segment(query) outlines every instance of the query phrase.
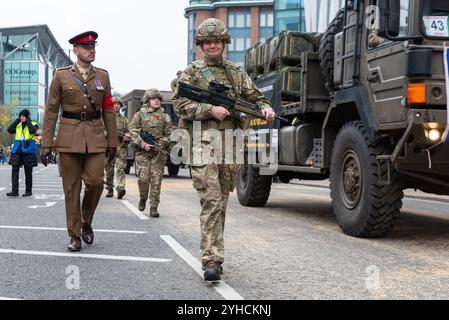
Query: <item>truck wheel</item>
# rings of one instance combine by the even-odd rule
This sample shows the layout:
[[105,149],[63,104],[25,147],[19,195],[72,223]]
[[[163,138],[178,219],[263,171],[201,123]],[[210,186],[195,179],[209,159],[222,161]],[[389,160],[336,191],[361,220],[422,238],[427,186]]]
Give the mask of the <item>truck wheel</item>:
[[[402,206],[403,190],[398,174],[393,171],[391,175],[391,184],[387,185],[378,184],[378,163],[375,155],[387,154],[391,149],[390,143],[384,140],[380,140],[371,145],[368,133],[360,121],[354,121],[345,125],[338,134],[334,146],[331,165],[330,184],[332,203],[337,221],[344,233],[357,237],[380,237],[389,233],[392,229],[395,222],[399,217],[400,211]],[[386,173],[387,165],[383,164],[380,168],[382,173]]]
[[173,176],[173,177],[178,175],[179,171],[179,165],[169,164],[168,166],[168,170],[169,176]]
[[272,176],[263,176],[259,175],[259,169],[251,165],[242,166],[238,173],[237,180],[237,193],[240,204],[244,206],[253,207],[263,207],[268,200],[270,193],[272,181]]
[[321,40],[319,51],[320,62],[321,70],[325,80],[325,84],[327,88],[330,92],[335,92],[334,77],[334,59],[335,35],[339,33],[343,30],[344,16],[344,10],[342,9],[337,12],[336,16],[332,22],[329,25]]

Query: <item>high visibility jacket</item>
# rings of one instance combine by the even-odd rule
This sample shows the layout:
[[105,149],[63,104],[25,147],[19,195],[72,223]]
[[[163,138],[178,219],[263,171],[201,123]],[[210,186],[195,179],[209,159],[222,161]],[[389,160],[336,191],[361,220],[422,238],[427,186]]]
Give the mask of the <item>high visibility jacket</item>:
[[[16,153],[17,152],[19,147],[21,146],[23,154],[24,153],[35,153],[36,151],[36,144],[34,140],[34,138],[35,134],[30,133],[29,130],[28,126],[23,126],[22,122],[20,122],[17,126],[16,128],[14,146],[13,145],[12,153]],[[34,121],[32,124],[35,125]]]

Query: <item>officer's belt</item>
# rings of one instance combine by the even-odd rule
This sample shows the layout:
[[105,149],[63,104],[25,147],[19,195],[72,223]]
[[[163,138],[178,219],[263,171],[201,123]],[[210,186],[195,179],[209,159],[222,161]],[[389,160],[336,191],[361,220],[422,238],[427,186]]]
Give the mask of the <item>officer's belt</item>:
[[86,112],[76,113],[63,111],[62,116],[63,118],[74,119],[83,121],[87,120],[98,119],[101,117],[101,111],[93,112]]

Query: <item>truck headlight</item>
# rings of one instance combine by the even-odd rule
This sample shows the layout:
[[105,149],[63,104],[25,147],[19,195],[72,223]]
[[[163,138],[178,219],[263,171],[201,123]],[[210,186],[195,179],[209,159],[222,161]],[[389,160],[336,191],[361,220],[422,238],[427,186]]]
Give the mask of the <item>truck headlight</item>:
[[436,129],[431,129],[428,134],[428,137],[431,142],[436,142],[441,140],[442,135],[440,131]]

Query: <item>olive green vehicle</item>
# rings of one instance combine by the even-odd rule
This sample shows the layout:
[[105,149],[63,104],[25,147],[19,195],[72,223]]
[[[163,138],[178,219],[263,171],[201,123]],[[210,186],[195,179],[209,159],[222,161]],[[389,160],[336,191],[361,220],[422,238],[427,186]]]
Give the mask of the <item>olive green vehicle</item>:
[[265,95],[271,99],[278,115],[286,117],[292,122],[288,125],[278,123],[262,126],[260,122],[253,121],[252,126],[260,134],[260,129],[279,129],[277,137],[271,140],[272,147],[278,150],[278,167],[273,175],[262,175],[262,165],[245,165],[239,173],[237,189],[240,203],[245,206],[264,206],[268,200],[274,176],[286,183],[293,179],[316,180],[330,179],[330,188],[333,208],[337,221],[344,233],[358,237],[381,237],[391,231],[400,213],[404,189],[410,188],[441,195],[449,195],[449,144],[444,141],[447,122],[447,94],[443,53],[445,41],[448,41],[449,0],[355,0],[346,2],[345,8],[340,10],[324,34],[310,34],[294,32],[285,32],[247,51],[246,69]]

